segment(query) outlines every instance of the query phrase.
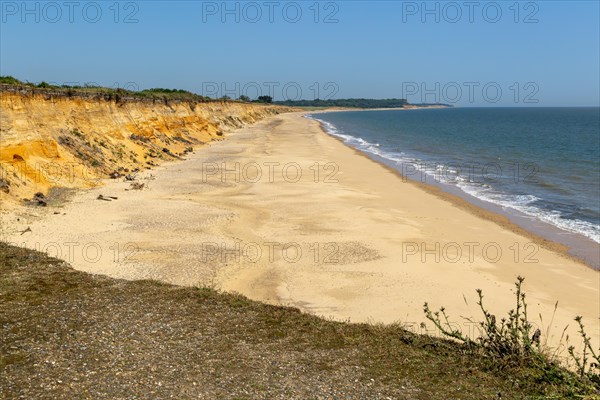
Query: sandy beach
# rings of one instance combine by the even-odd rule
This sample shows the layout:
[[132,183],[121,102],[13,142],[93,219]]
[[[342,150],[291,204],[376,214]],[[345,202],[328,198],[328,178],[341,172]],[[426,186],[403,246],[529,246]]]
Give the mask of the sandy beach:
[[[581,315],[596,346],[600,341],[600,273],[567,256],[562,247],[552,245],[479,210],[405,180],[393,171],[364,156],[323,132],[318,122],[304,118],[300,112],[274,116],[229,134],[226,140],[212,143],[189,154],[187,160],[168,163],[139,175],[137,181],[146,184],[143,190],[130,190],[131,182],[114,180],[101,187],[81,191],[59,206],[21,208],[2,215],[5,241],[50,253],[71,263],[75,269],[127,279],[155,279],[184,286],[206,285],[243,294],[254,300],[297,307],[311,313],[340,320],[403,323],[418,332],[434,332],[430,322],[422,329],[424,301],[434,308],[443,306],[466,335],[476,328],[460,316],[480,320],[475,289],[482,288],[488,308],[499,317],[515,306],[512,292],[517,276],[524,276],[531,320],[537,323],[545,336],[550,329],[549,344],[556,346],[566,325],[573,344],[578,343],[574,316]],[[558,309],[550,325],[557,300]]]

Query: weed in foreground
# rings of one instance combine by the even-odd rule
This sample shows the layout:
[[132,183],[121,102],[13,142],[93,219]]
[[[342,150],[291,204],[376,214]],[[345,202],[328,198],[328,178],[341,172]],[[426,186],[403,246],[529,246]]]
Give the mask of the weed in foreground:
[[[516,307],[508,312],[508,316],[498,321],[495,315],[491,314],[484,305],[482,289],[477,289],[478,299],[478,304],[483,314],[483,321],[479,322],[481,336],[475,339],[465,336],[460,330],[453,328],[444,306],[438,311],[432,312],[427,303],[423,304],[426,318],[430,320],[442,334],[465,344],[468,350],[474,352],[480,352],[496,361],[494,365],[501,367],[535,367],[545,371],[552,370],[556,371],[557,363],[553,361],[553,357],[547,354],[540,344],[542,333],[538,328],[532,332],[532,325],[528,318],[526,296],[522,289],[524,278],[519,276],[515,285]],[[573,345],[568,348],[568,352],[575,363],[577,375],[600,390],[600,362],[597,352],[593,349],[590,338],[585,331],[581,316],[577,316],[575,320],[579,325],[579,333],[583,340],[583,347],[582,354],[577,354]]]

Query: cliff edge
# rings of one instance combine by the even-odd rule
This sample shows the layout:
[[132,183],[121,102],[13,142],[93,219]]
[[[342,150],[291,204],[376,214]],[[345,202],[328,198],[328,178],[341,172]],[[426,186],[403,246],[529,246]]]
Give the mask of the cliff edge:
[[233,102],[157,101],[126,100],[111,98],[57,95],[52,93],[3,89],[0,94],[0,200],[5,208],[41,193],[45,195],[54,188],[83,188],[100,184],[102,178],[122,176],[153,167],[163,161],[176,160],[199,146],[209,142],[222,139],[227,131],[255,122],[268,116],[288,111],[285,107],[269,105]]

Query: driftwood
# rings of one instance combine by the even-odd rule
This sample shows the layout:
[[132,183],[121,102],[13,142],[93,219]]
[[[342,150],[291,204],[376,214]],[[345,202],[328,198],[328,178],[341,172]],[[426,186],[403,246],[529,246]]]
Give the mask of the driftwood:
[[97,200],[110,201],[119,199],[117,198],[119,197],[109,196],[104,196],[100,194],[97,198]]

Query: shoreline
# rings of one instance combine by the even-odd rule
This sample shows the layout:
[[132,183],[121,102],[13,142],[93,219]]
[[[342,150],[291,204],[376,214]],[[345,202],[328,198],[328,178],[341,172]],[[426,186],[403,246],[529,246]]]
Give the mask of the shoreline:
[[[27,208],[10,220],[2,215],[10,242],[34,249],[36,245],[54,251],[53,245],[63,249],[62,257],[76,269],[130,280],[153,279],[184,286],[211,286],[267,303],[292,306],[317,315],[356,322],[402,323],[416,332],[433,333],[420,327],[423,301],[435,308],[444,305],[459,324],[462,316],[479,318],[474,289],[482,288],[492,312],[502,316],[515,305],[511,292],[517,275],[524,275],[532,315],[542,314],[546,320],[538,322],[544,333],[556,301],[560,303],[547,342],[556,346],[563,328],[581,313],[591,331],[594,344],[598,341],[598,272],[562,254],[539,245],[535,263],[527,264],[523,253],[517,264],[509,252],[514,242],[522,250],[532,239],[473,213],[474,206],[466,205],[470,211],[409,181],[405,183],[397,172],[353,149],[321,130],[320,123],[302,117],[306,112],[281,114],[228,134],[226,140],[209,144],[181,161],[166,163],[139,177],[149,186],[141,191],[127,191],[129,181],[107,181],[105,186],[78,192],[72,200],[58,208]],[[257,160],[262,163],[297,163],[307,174],[295,183],[280,179],[255,181],[212,175],[203,181],[207,165],[249,165]],[[457,263],[427,255],[427,250],[451,240],[457,243],[480,242],[473,260],[462,257]],[[296,244],[304,251],[302,259],[294,261],[278,247],[274,257],[270,257],[268,242]],[[316,163],[337,165],[336,182],[326,182],[324,174],[316,183],[311,168]],[[259,245],[264,255],[257,260],[233,253],[239,243]],[[505,251],[504,257],[492,262],[481,253],[481,244],[494,244]],[[82,257],[78,251],[86,246],[103,250],[99,259]],[[426,247],[415,253],[404,252],[404,245],[425,243]],[[206,244],[215,244],[219,253],[206,259]],[[74,258],[64,251],[66,243],[78,243]],[[98,201],[98,195],[118,197],[113,201]],[[329,263],[330,245],[334,245],[336,259]],[[321,252],[315,259],[315,247]]]
[[[469,194],[454,186],[442,182],[426,183],[409,176],[405,176],[388,160],[375,154],[364,152],[346,143],[342,138],[330,134],[321,120],[316,119],[325,134],[337,140],[345,146],[355,150],[358,154],[375,162],[395,173],[402,179],[410,182],[442,199],[447,200],[462,208],[476,215],[494,222],[503,227],[521,235],[529,238],[535,243],[549,250],[561,253],[573,260],[581,263],[594,270],[600,270],[600,255],[596,252],[599,245],[591,239],[579,233],[568,231],[537,218],[529,216],[517,210],[511,209],[507,211],[501,206],[484,200]],[[330,111],[323,111],[307,112],[304,116],[333,112],[360,111],[371,111],[369,110],[334,110]]]
[[[332,136],[346,146],[355,151],[358,156],[365,157],[376,162],[396,175],[405,182],[409,182],[422,190],[434,195],[440,199],[449,202],[458,207],[467,211],[473,215],[495,223],[501,227],[528,238],[548,250],[560,253],[565,256],[586,266],[595,270],[597,269],[581,258],[569,253],[569,247],[561,243],[552,241],[534,233],[521,226],[510,221],[507,216],[482,208],[455,194],[449,193],[440,187],[420,182],[405,176],[399,171],[391,166],[381,162],[368,154],[345,144],[343,139]],[[329,135],[323,127],[323,133]]]

